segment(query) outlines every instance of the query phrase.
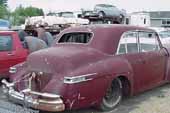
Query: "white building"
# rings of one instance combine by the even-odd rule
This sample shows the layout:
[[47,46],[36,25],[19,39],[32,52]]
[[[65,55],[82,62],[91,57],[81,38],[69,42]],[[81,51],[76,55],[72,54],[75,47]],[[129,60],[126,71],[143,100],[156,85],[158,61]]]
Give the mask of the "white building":
[[152,11],[150,12],[137,12],[129,14],[129,16],[127,16],[126,20],[126,24],[140,26],[149,27],[147,26],[154,27],[170,27],[170,11]]
[[138,26],[149,27],[150,25],[150,17],[149,13],[145,12],[134,12],[136,13],[132,13],[127,16],[126,20],[126,24]]

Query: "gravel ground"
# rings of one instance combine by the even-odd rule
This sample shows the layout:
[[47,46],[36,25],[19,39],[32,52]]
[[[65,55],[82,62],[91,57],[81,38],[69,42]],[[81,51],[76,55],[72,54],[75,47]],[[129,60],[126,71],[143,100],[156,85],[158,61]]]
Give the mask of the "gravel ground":
[[[92,108],[80,110],[75,111],[71,111],[61,112],[62,113],[170,113],[170,84],[167,84],[162,86],[146,92],[129,98],[124,100],[123,101],[117,108],[112,111],[108,112],[101,112],[96,110]],[[38,111],[25,108],[21,106],[13,104],[7,101],[5,97],[0,94],[0,113],[38,113]],[[46,112],[45,112],[43,113],[48,113]]]

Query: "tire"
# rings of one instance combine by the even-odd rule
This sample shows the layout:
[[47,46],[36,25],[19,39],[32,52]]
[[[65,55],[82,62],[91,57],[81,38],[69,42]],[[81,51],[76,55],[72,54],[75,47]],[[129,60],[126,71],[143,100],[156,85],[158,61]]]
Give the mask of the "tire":
[[100,18],[101,18],[105,17],[105,13],[102,11],[101,11],[98,13],[99,17]]
[[100,109],[103,111],[108,111],[112,110],[121,102],[123,93],[122,90],[122,84],[120,79],[118,78],[117,78],[113,80],[111,85],[107,90],[106,94],[103,98],[101,105],[100,104]]

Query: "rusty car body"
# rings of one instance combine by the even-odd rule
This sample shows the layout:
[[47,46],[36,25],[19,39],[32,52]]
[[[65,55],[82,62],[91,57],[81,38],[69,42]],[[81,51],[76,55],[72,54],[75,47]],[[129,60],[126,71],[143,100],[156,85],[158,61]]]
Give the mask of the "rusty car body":
[[35,52],[29,55],[26,62],[13,67],[17,71],[10,75],[10,82],[3,80],[4,90],[12,101],[20,104],[25,102],[28,107],[48,111],[60,111],[84,108],[94,106],[105,111],[114,109],[120,102],[123,96],[130,96],[163,84],[169,82],[170,78],[170,67],[169,50],[163,47],[156,32],[150,29],[146,28],[122,25],[91,25],[87,26],[82,26],[69,28],[64,30],[58,35],[59,39],[49,48]]

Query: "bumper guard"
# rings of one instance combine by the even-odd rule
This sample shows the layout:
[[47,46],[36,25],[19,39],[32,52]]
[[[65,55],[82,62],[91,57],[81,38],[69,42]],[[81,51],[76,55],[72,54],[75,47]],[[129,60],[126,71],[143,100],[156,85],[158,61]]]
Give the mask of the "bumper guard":
[[[51,112],[59,111],[63,111],[65,110],[65,106],[62,100],[59,95],[47,93],[43,93],[32,91],[30,90],[32,89],[27,89],[20,91],[22,92],[15,91],[13,87],[14,87],[14,83],[10,83],[8,82],[4,79],[3,81],[2,79],[3,87],[3,92],[8,96],[9,100],[13,101],[15,103],[25,105],[27,107],[28,107],[40,110],[47,111],[53,111]],[[33,96],[40,96],[44,98],[42,99],[35,99],[31,96],[35,95]]]

